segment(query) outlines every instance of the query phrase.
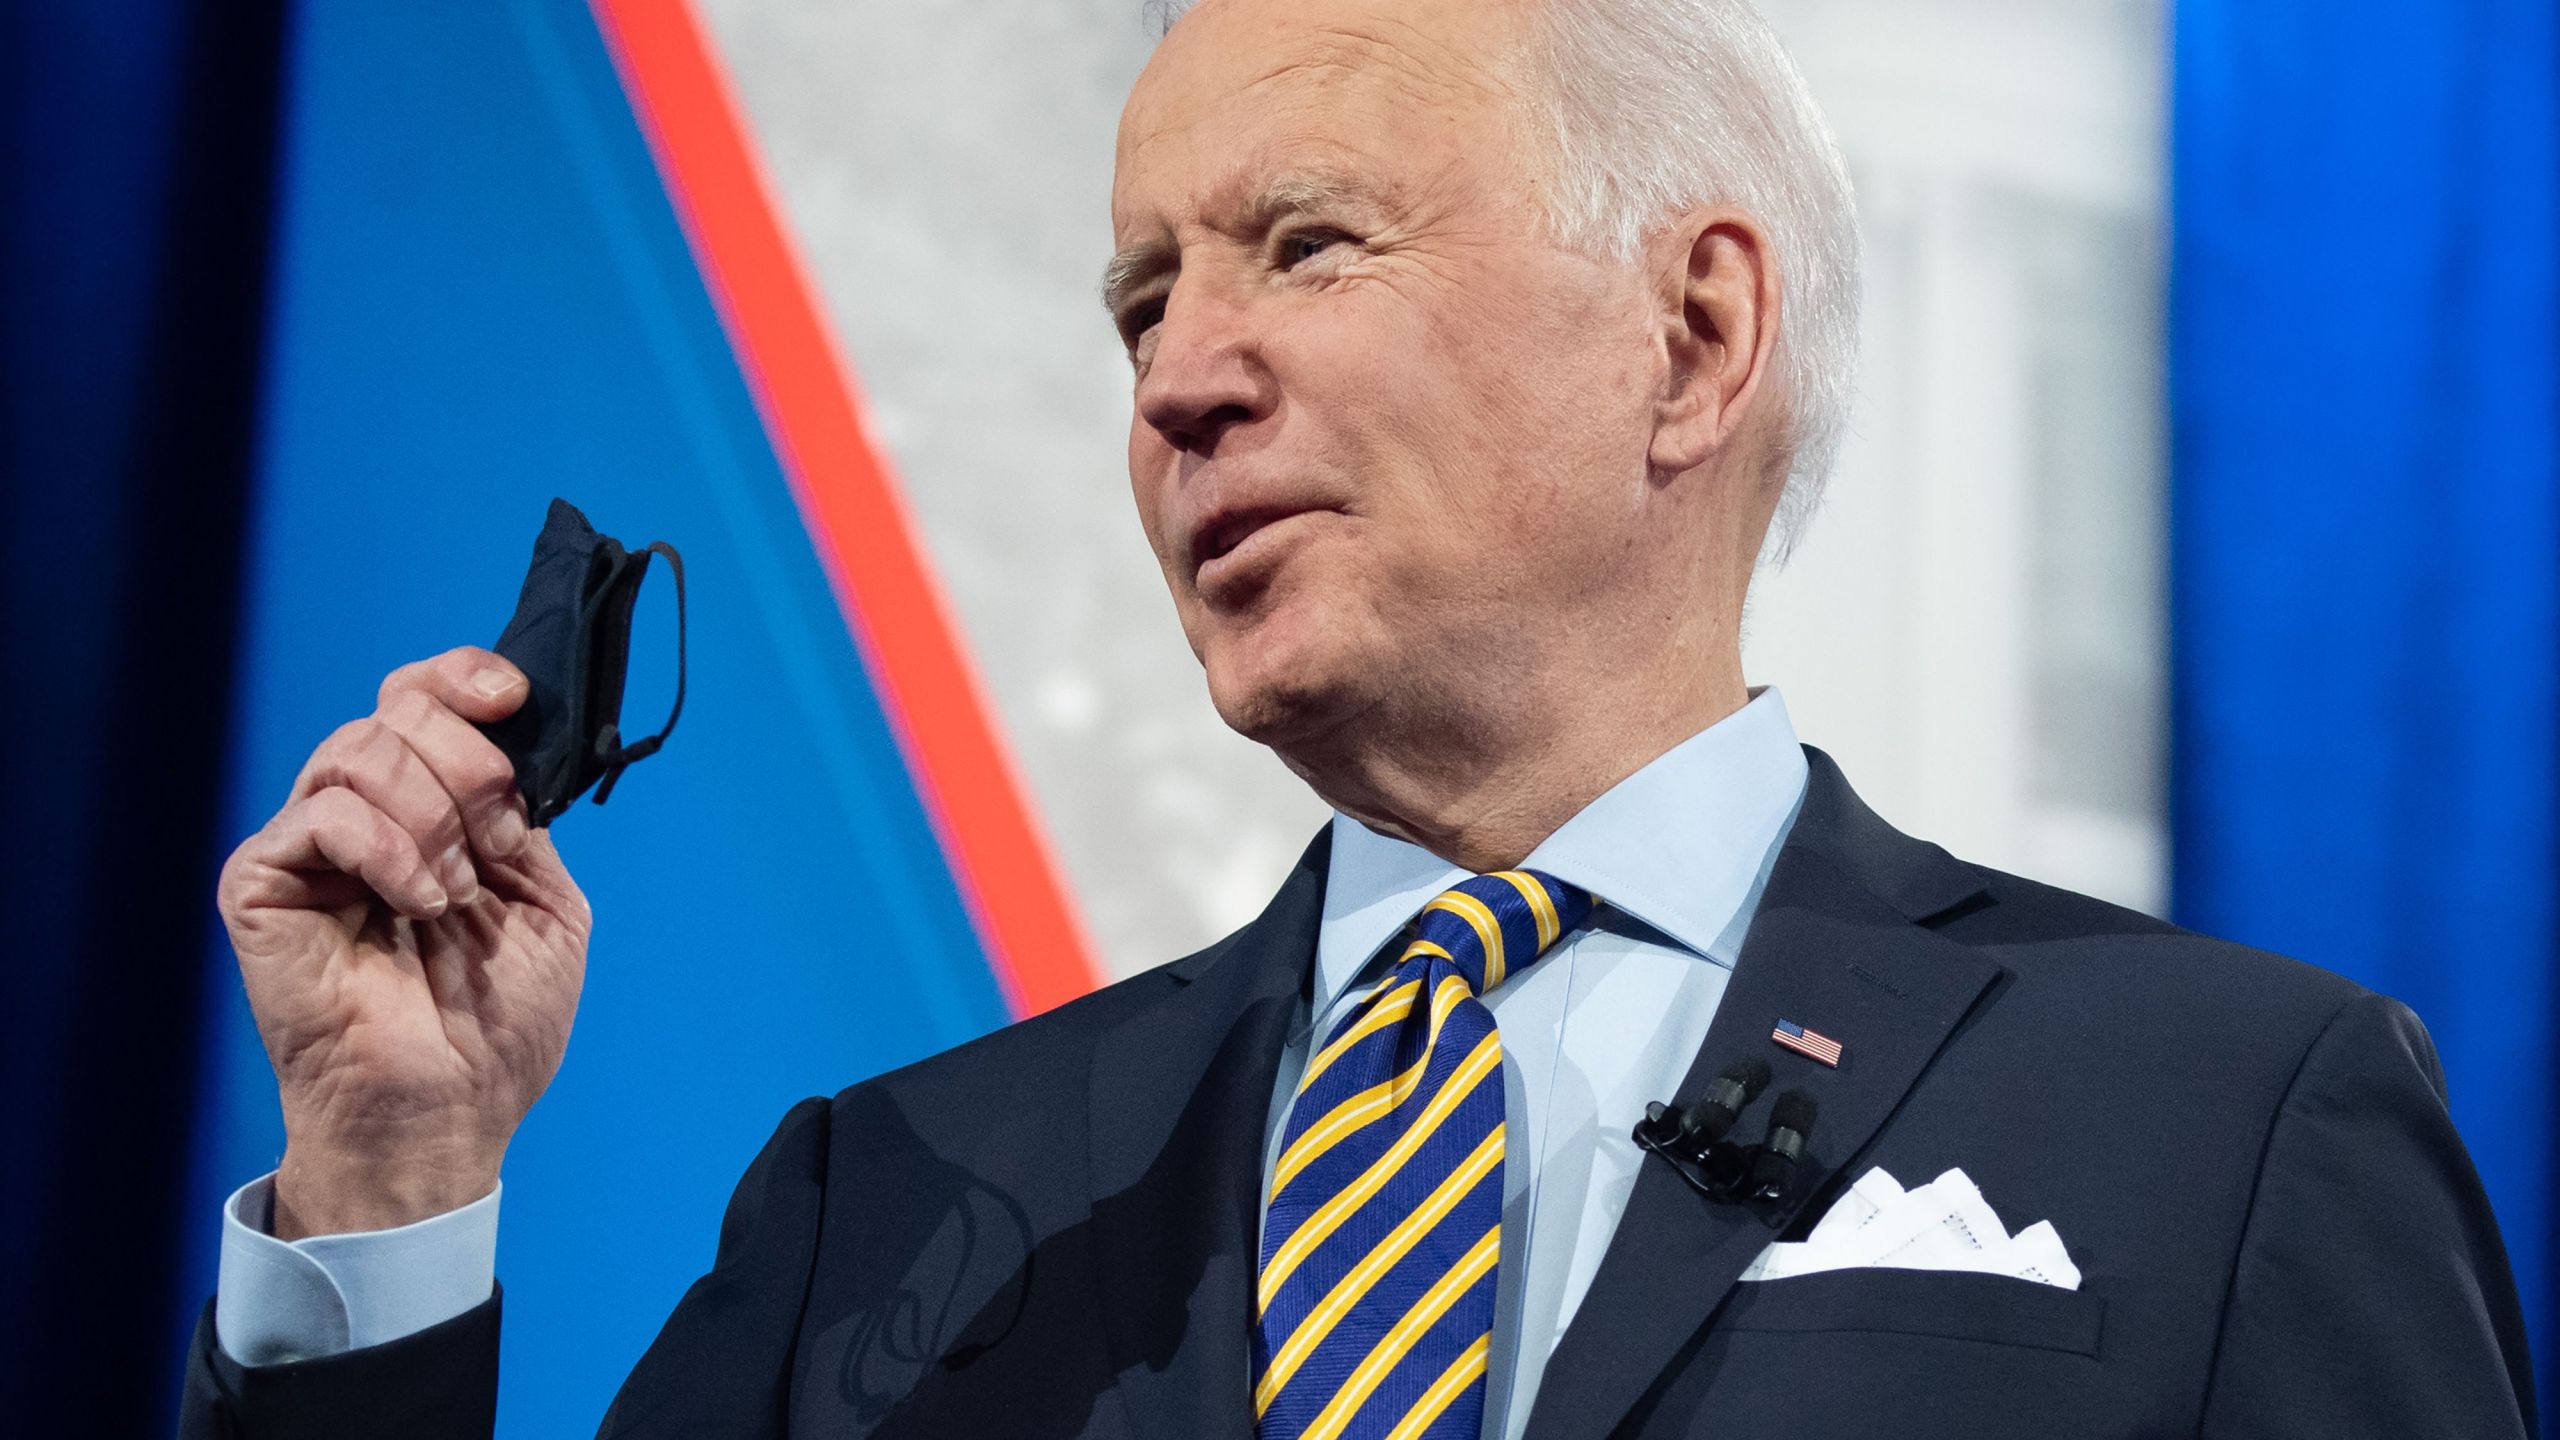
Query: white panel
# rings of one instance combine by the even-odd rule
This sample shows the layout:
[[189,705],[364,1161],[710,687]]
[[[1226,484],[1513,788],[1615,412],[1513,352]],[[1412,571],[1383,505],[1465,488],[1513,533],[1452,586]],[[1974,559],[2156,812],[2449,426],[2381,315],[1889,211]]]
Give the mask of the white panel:
[[1832,751],[1886,817],[1973,859],[2156,911],[2164,894],[2160,378],[2161,15],[2155,0],[1777,0],[1768,7],[1837,127],[1857,178],[1868,253],[1866,330],[1857,418],[1827,502],[1791,565],[1757,584],[1745,648],[1751,677],[1783,687],[1805,738]]

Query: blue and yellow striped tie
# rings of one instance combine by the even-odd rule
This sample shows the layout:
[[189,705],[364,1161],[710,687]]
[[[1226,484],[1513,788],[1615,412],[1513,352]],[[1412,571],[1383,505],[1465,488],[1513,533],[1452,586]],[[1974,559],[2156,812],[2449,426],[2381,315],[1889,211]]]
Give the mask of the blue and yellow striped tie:
[[1505,1108],[1500,1039],[1491,1011],[1478,997],[1542,954],[1589,913],[1593,898],[1542,873],[1516,870],[1473,877],[1432,900],[1415,922],[1415,937],[1380,986],[1335,1027],[1305,1066],[1274,1170],[1262,1244],[1254,1354],[1255,1402],[1260,1440],[1412,1440],[1480,1435],[1500,1242]]

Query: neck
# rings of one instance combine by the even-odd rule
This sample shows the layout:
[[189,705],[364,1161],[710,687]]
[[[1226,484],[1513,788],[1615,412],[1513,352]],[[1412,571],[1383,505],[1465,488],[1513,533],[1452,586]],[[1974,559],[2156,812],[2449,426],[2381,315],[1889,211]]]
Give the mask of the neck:
[[1518,866],[1536,846],[1602,794],[1665,752],[1741,708],[1748,700],[1737,646],[1724,645],[1707,655],[1609,674],[1581,674],[1532,694],[1506,693],[1498,708],[1437,707],[1430,713],[1385,717],[1370,711],[1352,734],[1331,735],[1283,750],[1280,758],[1334,808],[1383,834],[1405,840],[1478,874]]

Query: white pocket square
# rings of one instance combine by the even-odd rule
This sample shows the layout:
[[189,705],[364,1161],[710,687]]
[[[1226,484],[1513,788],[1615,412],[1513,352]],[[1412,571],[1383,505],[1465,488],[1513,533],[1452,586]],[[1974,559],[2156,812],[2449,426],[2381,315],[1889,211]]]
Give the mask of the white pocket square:
[[1879,1168],[1870,1170],[1845,1192],[1802,1242],[1772,1243],[1739,1277],[1746,1281],[1766,1281],[1842,1269],[1866,1267],[1964,1271],[1998,1274],[2076,1291],[2082,1277],[2050,1221],[2040,1221],[2011,1236],[1962,1170],[1952,1168],[1928,1184],[1906,1191],[1889,1173]]

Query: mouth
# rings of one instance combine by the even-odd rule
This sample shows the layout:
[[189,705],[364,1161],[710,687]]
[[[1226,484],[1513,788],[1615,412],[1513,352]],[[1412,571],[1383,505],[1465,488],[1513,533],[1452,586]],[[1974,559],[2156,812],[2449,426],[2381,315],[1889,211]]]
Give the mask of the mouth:
[[1195,531],[1192,549],[1192,561],[1195,574],[1234,553],[1258,532],[1296,515],[1308,512],[1311,507],[1296,505],[1265,505],[1223,509],[1214,513]]
[[1309,530],[1325,517],[1342,513],[1329,506],[1301,502],[1225,507],[1213,510],[1195,532],[1191,549],[1193,592],[1214,607],[1242,604],[1261,593]]

